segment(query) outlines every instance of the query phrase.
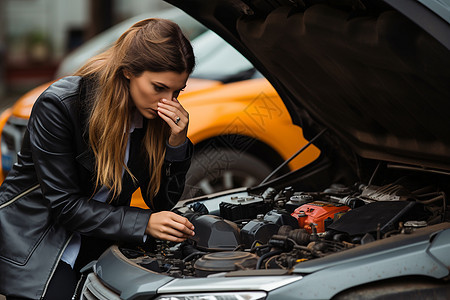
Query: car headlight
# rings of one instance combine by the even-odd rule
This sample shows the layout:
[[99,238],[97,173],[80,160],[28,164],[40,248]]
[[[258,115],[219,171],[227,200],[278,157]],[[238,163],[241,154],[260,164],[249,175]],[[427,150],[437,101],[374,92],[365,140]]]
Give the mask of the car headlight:
[[184,294],[162,295],[154,300],[261,300],[266,298],[266,292],[236,292],[216,293],[212,292],[210,293],[206,293]]

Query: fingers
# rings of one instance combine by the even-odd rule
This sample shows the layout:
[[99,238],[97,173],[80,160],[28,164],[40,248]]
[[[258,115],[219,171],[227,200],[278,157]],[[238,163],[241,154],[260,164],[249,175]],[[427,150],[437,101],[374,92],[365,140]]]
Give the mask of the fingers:
[[162,211],[151,215],[147,226],[146,233],[151,235],[156,238],[170,241],[179,242],[183,241],[187,238],[194,235],[194,226],[187,219],[172,212]]
[[181,233],[175,230],[169,228],[167,231],[168,232],[160,232],[157,238],[164,240],[166,240],[176,242],[181,242],[185,240],[190,236],[182,234]]
[[174,219],[171,219],[176,222],[175,226],[177,227],[176,229],[190,235],[192,235],[194,234],[193,229],[194,231],[194,227],[192,223],[186,218],[174,213],[170,212],[170,216]]
[[158,111],[160,115],[169,125],[169,126],[174,127],[173,125],[182,127],[188,123],[189,117],[188,113],[181,105],[175,97],[172,101],[166,99],[162,99],[158,104]]
[[169,125],[171,129],[171,133],[168,141],[171,146],[178,146],[185,142],[187,135],[188,126],[189,122],[189,115],[187,111],[181,105],[175,97],[172,101],[166,99],[162,99],[158,104],[158,115]]

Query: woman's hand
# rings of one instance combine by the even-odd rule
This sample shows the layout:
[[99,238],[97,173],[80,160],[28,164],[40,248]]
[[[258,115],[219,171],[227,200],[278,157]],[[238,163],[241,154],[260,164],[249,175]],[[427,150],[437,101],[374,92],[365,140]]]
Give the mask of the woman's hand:
[[151,214],[147,227],[145,232],[155,238],[176,242],[181,242],[185,240],[189,237],[194,235],[194,227],[192,223],[186,218],[172,212],[168,211],[163,211]]
[[169,138],[169,145],[175,147],[180,145],[184,143],[186,139],[189,121],[189,114],[183,107],[175,97],[170,101],[166,99],[162,99],[158,104],[158,115],[170,126],[171,130],[171,134]]

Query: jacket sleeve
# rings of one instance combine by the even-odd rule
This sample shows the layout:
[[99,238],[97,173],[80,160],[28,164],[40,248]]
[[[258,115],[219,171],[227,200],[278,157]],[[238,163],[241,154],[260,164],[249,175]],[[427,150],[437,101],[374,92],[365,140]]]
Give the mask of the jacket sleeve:
[[53,220],[68,229],[86,235],[129,242],[141,242],[145,233],[145,229],[151,212],[138,208],[122,206],[118,207],[92,200],[82,191],[75,157],[74,126],[81,126],[76,122],[74,122],[68,108],[62,100],[55,94],[47,91],[42,94],[35,104],[29,121],[28,128],[30,135],[30,146],[37,176],[44,196],[42,200],[49,207]]
[[193,153],[193,143],[188,139],[187,141],[188,145],[186,158],[182,160],[172,161],[165,160],[161,172],[161,182],[159,191],[152,201],[150,201],[148,195],[143,191],[147,191],[148,180],[143,182],[147,184],[142,185],[141,188],[144,200],[149,207],[156,211],[170,210],[175,206],[181,197],[185,186],[186,175],[190,166],[191,160]]

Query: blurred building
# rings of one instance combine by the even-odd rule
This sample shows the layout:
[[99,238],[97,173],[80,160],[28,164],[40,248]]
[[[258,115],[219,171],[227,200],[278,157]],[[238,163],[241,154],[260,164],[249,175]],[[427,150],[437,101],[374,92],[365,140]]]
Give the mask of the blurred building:
[[125,19],[146,11],[155,11],[155,17],[160,10],[170,6],[160,0],[22,0],[0,0],[0,95],[12,91],[25,91],[38,84],[52,79],[54,72],[62,58],[69,52],[94,35]]

